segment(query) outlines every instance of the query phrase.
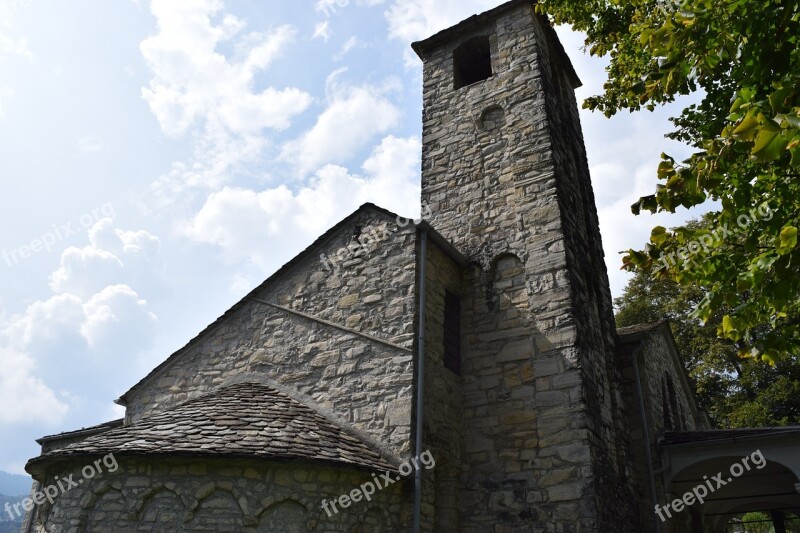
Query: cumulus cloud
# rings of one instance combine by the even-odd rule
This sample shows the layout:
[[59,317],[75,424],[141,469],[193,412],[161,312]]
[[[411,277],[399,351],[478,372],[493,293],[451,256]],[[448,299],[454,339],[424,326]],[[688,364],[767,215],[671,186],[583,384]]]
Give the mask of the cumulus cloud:
[[327,107],[319,116],[314,126],[299,137],[286,143],[281,151],[281,160],[290,164],[302,175],[328,164],[345,163],[355,155],[359,149],[365,146],[379,135],[385,133],[399,122],[401,115],[399,110],[386,96],[391,87],[379,87],[368,85],[353,86],[339,81],[339,77],[346,70],[342,69],[330,75],[326,83]]
[[406,42],[410,42],[429,37],[437,32],[453,25],[474,14],[483,12],[498,5],[497,0],[394,0],[386,12],[390,36]]
[[192,240],[217,246],[225,251],[225,257],[233,261],[247,260],[257,265],[264,271],[272,270],[292,252],[297,252],[297,242],[308,242],[363,203],[372,202],[405,214],[417,215],[419,211],[419,189],[420,141],[417,137],[403,138],[387,136],[375,147],[370,156],[362,165],[363,175],[352,174],[341,166],[327,165],[317,171],[308,185],[294,191],[284,185],[261,191],[239,188],[226,188],[209,196],[205,204],[192,221],[187,231]]
[[148,286],[152,285],[152,275],[158,271],[158,258],[161,246],[160,240],[146,231],[126,231],[114,227],[112,219],[102,219],[92,226],[88,234],[90,243],[83,248],[69,247],[62,253],[60,267],[50,275],[50,287],[54,292],[74,294],[85,298],[97,293],[105,287],[121,283],[125,281]]
[[12,348],[0,347],[0,360],[4,364],[0,374],[0,403],[3,407],[0,411],[0,424],[18,424],[36,422],[42,422],[46,424],[55,424],[61,421],[66,415],[69,409],[67,404],[59,399],[54,392],[43,383],[41,379],[35,376],[36,366],[35,362],[25,354],[19,352]]
[[[266,129],[281,130],[289,127],[292,118],[306,109],[311,104],[311,96],[297,88],[256,88],[255,77],[269,66],[295,38],[296,30],[286,24],[270,31],[243,33],[245,22],[224,11],[223,2],[216,0],[188,0],[184,2],[152,0],[151,10],[157,21],[158,33],[141,42],[140,49],[153,75],[148,87],[141,92],[166,135],[178,136],[197,128],[200,132],[193,162],[174,166],[173,171],[160,179],[159,190],[170,192],[186,186],[217,186],[226,180],[228,171],[237,164],[255,159],[267,143],[261,132]],[[229,58],[218,50],[223,46],[232,47],[234,51]]]
[[[63,252],[59,268],[50,277],[52,296],[29,303],[22,312],[15,314],[0,313],[0,356],[6,367],[0,375],[0,402],[11,407],[0,414],[0,424],[33,423],[55,424],[61,422],[75,407],[93,404],[95,396],[117,394],[120,383],[129,381],[126,376],[144,350],[149,348],[154,338],[157,317],[149,308],[147,301],[131,287],[145,277],[140,272],[158,265],[160,240],[146,231],[127,231],[114,227],[111,219],[101,219],[88,232],[89,244],[82,248],[70,247]],[[92,395],[86,395],[87,388],[94,390]]]
[[85,397],[87,387],[109,394],[118,383],[117,376],[123,375],[140,350],[148,347],[153,338],[156,318],[147,305],[129,286],[109,286],[86,300],[70,294],[61,294],[32,303],[23,313],[5,318],[0,325],[0,355],[4,364],[0,379],[0,398],[5,408],[0,415],[0,423],[37,422],[48,424],[61,422],[76,399]]

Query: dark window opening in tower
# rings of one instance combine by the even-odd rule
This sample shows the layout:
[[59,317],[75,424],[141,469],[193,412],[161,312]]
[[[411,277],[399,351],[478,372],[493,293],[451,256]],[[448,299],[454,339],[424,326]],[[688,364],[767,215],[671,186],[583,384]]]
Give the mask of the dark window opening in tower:
[[485,36],[475,37],[463,43],[455,50],[453,55],[454,77],[454,88],[458,89],[492,77],[492,70],[489,38]]
[[461,305],[459,297],[449,291],[445,291],[444,314],[444,366],[458,375],[460,375],[461,365],[461,322],[460,317],[461,309]]

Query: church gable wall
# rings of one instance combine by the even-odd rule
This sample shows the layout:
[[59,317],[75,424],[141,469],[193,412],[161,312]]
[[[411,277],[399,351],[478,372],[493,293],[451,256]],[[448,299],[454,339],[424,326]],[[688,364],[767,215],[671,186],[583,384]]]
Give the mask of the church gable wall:
[[[281,384],[313,400],[342,421],[368,434],[399,455],[409,451],[412,398],[412,360],[415,271],[415,229],[413,223],[402,227],[381,214],[366,213],[341,230],[316,251],[304,257],[287,272],[256,293],[257,302],[251,298],[204,335],[195,340],[169,363],[129,393],[126,420],[131,422],[207,392],[238,376],[257,375]],[[386,228],[387,234],[363,253],[342,260],[336,269],[324,270],[320,254],[330,257],[342,248],[354,244],[363,233],[384,235],[380,228]]]
[[685,370],[681,367],[672,338],[664,328],[669,327],[665,325],[647,335],[642,342],[642,350],[639,357],[642,385],[651,437],[651,443],[655,451],[655,439],[667,430],[687,431],[708,429],[705,417],[697,410],[693,392],[685,376]]

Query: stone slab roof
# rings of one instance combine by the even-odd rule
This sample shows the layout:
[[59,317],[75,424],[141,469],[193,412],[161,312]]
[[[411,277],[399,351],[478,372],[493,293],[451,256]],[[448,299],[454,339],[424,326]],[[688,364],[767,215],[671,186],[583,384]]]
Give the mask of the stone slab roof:
[[84,428],[77,430],[69,431],[42,437],[36,440],[37,443],[41,445],[48,442],[68,439],[76,437],[83,437],[92,435],[116,428],[124,425],[124,419],[115,419],[115,420]]
[[668,320],[661,320],[656,322],[638,324],[631,326],[617,328],[617,333],[619,337],[624,338],[623,340],[633,340],[642,334],[654,331],[668,323]]
[[800,426],[788,426],[784,427],[748,428],[723,430],[690,431],[676,432],[666,432],[657,445],[664,447],[692,444],[708,443],[727,440],[734,441],[738,439],[759,437],[782,434],[796,433],[800,433]]
[[159,413],[130,425],[113,429],[32,459],[25,467],[30,472],[57,461],[87,456],[97,456],[112,453],[116,456],[152,456],[244,458],[332,463],[376,471],[397,470],[375,446],[306,405],[266,385],[254,383],[240,383],[218,389],[211,393],[188,401],[167,412]]

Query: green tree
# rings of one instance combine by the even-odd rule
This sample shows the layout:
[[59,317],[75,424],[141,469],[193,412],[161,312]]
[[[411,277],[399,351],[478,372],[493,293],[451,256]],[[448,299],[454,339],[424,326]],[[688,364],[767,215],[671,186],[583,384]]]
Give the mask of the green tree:
[[692,316],[693,309],[705,296],[704,289],[694,286],[683,286],[666,277],[657,277],[640,270],[629,282],[622,296],[615,300],[617,325],[621,327],[665,319],[669,319],[684,367],[695,387],[698,402],[718,427],[728,428],[793,425],[800,424],[800,359],[794,356],[786,356],[772,366],[763,364],[752,358],[740,358],[732,341],[718,338],[716,334],[718,323],[722,320],[719,315],[704,324]]
[[[702,99],[699,104],[688,106],[673,121],[675,128],[668,136],[693,146],[694,154],[682,163],[663,153],[655,194],[639,199],[632,211],[670,212],[715,200],[721,208],[711,215],[711,228],[653,228],[650,242],[643,251],[630,250],[623,260],[624,268],[635,271],[653,269],[685,286],[703,287],[705,297],[695,305],[695,316],[709,322],[719,314],[717,335],[734,343],[738,353],[774,362],[800,351],[800,321],[796,320],[800,303],[800,249],[796,240],[800,208],[800,84],[800,3],[796,0],[538,0],[537,9],[549,15],[555,24],[566,23],[587,34],[586,45],[592,55],[610,55],[605,93],[588,99],[584,106],[611,115],[620,110],[650,109],[675,100],[676,96],[697,93]],[[699,245],[689,261],[664,261]],[[741,229],[735,236],[723,232],[731,227]]]

